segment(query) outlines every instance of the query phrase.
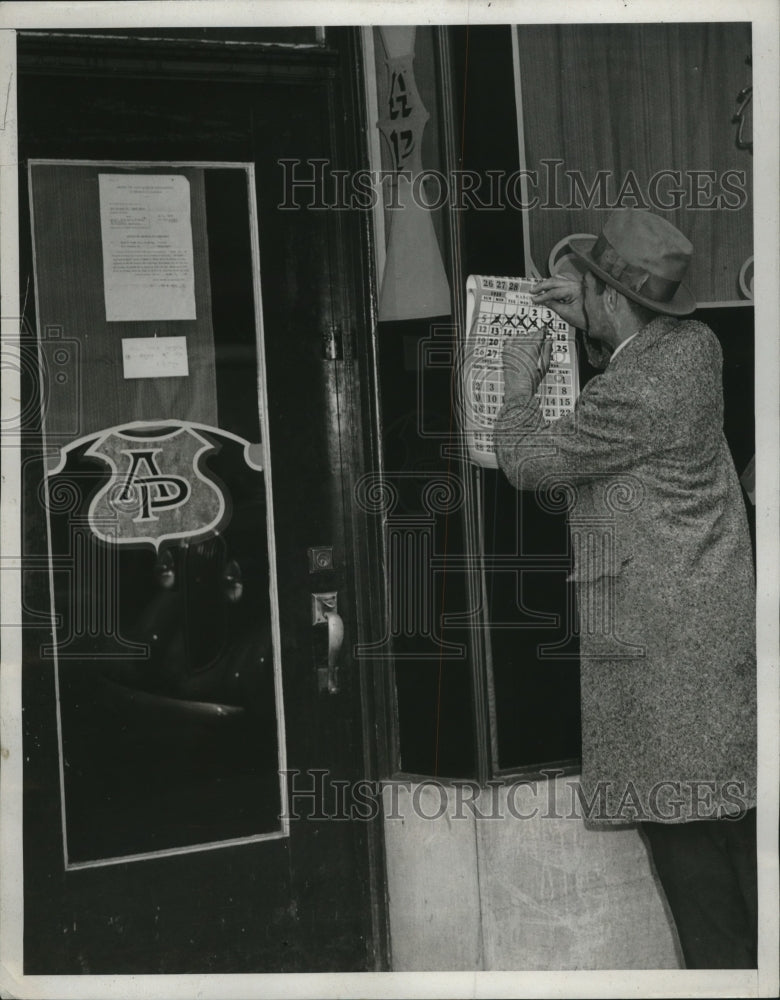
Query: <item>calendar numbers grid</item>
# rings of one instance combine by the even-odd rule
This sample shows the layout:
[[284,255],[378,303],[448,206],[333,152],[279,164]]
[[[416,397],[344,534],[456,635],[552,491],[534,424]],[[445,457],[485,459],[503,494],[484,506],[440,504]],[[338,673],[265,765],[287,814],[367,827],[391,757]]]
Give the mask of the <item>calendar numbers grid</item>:
[[468,406],[469,453],[478,463],[496,467],[493,425],[503,401],[504,390],[501,360],[503,343],[507,337],[528,335],[532,330],[544,329],[552,344],[551,365],[536,394],[545,420],[553,421],[573,411],[577,389],[573,329],[550,309],[533,303],[529,292],[534,282],[525,279],[470,276],[467,283],[468,301],[467,317],[468,361],[464,370],[464,391]]

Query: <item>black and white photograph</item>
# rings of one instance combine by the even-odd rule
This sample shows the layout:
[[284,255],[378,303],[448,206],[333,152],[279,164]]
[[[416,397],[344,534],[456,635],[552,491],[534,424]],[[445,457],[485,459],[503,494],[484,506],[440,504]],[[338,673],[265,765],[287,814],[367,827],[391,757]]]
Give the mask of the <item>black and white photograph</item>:
[[772,0],[729,2],[318,2],[157,0],[150,2],[0,4],[0,475],[0,998],[773,997],[779,992],[778,820],[780,816],[780,169],[780,10]]

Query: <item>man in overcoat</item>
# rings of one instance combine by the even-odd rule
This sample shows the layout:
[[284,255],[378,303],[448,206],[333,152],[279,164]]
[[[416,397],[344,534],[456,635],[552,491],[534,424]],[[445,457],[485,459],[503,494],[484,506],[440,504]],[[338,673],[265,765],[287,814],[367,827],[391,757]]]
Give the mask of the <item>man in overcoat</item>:
[[751,968],[756,964],[755,809],[756,747],[755,592],[750,539],[740,487],[724,434],[720,344],[706,324],[685,318],[697,305],[682,281],[693,253],[691,243],[665,219],[645,211],[627,210],[611,214],[599,238],[570,242],[585,270],[582,281],[558,275],[537,285],[534,299],[583,331],[588,356],[603,371],[585,385],[572,414],[547,424],[533,395],[549,362],[549,350],[541,336],[511,338],[504,350],[505,403],[495,426],[499,465],[517,489],[567,491],[581,651],[582,787],[587,814],[593,822],[640,822],[674,919],[687,967]]

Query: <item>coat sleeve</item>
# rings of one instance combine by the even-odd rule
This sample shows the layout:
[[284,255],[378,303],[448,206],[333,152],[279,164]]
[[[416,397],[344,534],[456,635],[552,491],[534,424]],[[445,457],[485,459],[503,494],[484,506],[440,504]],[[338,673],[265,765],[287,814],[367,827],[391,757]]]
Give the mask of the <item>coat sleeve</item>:
[[517,489],[535,489],[544,478],[559,477],[581,482],[607,474],[624,472],[636,462],[645,446],[647,424],[652,418],[645,404],[645,394],[633,390],[631,381],[606,373],[592,379],[582,391],[572,414],[552,423],[543,421],[536,400],[507,402],[499,414],[495,428],[495,444],[499,466]]
[[713,462],[722,444],[723,403],[721,381],[722,358],[718,340],[709,328],[697,321],[676,322],[663,318],[646,329],[647,346],[590,380],[582,391],[571,415],[552,423],[543,421],[537,400],[510,400],[500,411],[495,428],[495,443],[498,462],[511,483],[520,489],[535,489],[548,477],[582,483],[608,475],[619,475],[649,460],[659,476],[672,473],[676,479],[685,478],[688,469]]

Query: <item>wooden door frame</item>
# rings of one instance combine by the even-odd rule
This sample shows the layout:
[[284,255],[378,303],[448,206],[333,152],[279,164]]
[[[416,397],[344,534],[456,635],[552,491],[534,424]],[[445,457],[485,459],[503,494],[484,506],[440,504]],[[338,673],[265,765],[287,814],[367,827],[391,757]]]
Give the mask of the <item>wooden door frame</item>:
[[[355,28],[328,29],[325,43],[294,47],[262,42],[240,43],[224,40],[153,38],[153,30],[143,32],[144,37],[58,32],[17,32],[17,68],[20,76],[109,76],[249,82],[268,80],[293,83],[325,78],[332,79],[330,129],[334,148],[345,160],[337,165],[344,169],[366,169],[368,162],[364,131],[359,126],[367,121],[359,30]],[[381,529],[374,518],[350,500],[350,492],[362,472],[379,467],[380,448],[376,398],[376,299],[372,278],[374,251],[370,213],[333,211],[333,243],[341,248],[342,281],[337,306],[342,355],[335,369],[336,384],[343,406],[341,509],[346,571],[354,586],[355,646],[383,633],[385,611]],[[388,774],[388,707],[386,671],[382,663],[357,663],[352,666],[358,673],[364,778],[374,782]],[[390,958],[382,809],[367,822],[369,889],[375,972],[389,969]]]

